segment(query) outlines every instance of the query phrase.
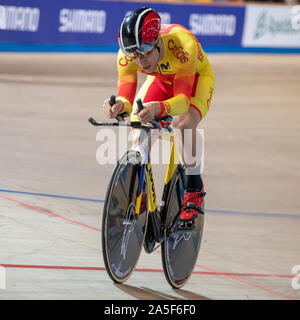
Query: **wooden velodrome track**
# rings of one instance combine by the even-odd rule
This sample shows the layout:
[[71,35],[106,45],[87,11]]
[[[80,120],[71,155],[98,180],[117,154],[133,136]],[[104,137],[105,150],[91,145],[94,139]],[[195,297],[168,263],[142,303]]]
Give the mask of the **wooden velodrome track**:
[[[101,235],[101,212],[112,165],[99,165],[96,161],[96,152],[99,144],[96,140],[97,130],[86,121],[91,116],[104,121],[101,107],[103,99],[116,92],[116,56],[111,54],[23,54],[1,53],[0,58],[0,182],[0,258],[1,272],[5,274],[5,290],[2,278],[1,299],[188,299],[300,299],[300,290],[291,285],[300,283],[292,272],[294,266],[300,265],[300,203],[299,199],[300,173],[300,55],[265,55],[209,54],[216,78],[216,89],[209,113],[199,127],[205,129],[205,184],[207,193],[205,227],[201,250],[194,273],[187,285],[180,290],[172,290],[164,278],[159,250],[149,255],[143,252],[134,274],[124,285],[114,285],[105,272],[100,243]],[[161,183],[165,167],[156,165],[154,169],[156,185]]]

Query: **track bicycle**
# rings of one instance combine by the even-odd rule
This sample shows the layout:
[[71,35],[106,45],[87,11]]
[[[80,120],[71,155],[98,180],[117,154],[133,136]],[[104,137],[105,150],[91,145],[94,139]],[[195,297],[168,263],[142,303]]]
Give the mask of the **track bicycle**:
[[[98,122],[90,117],[89,122],[95,126],[126,126],[141,130],[148,136],[153,129],[159,130],[162,136],[168,136],[172,144],[164,185],[161,203],[157,205],[155,187],[149,149],[146,152],[147,161],[143,161],[139,148],[129,150],[121,156],[113,170],[107,190],[104,204],[102,220],[102,247],[103,257],[107,273],[112,280],[117,283],[125,282],[132,274],[138,261],[142,248],[149,254],[161,246],[161,255],[164,274],[169,284],[174,288],[179,289],[188,282],[196,262],[200,248],[204,221],[204,203],[202,209],[203,213],[190,223],[183,223],[178,219],[181,210],[186,182],[184,166],[175,160],[176,153],[175,146],[174,131],[169,125],[172,117],[156,118],[151,122],[144,124],[137,122],[124,122],[124,114],[117,116],[117,122]],[[140,111],[143,107],[142,102],[138,98],[137,103]],[[110,105],[114,105],[116,96],[111,96]],[[141,137],[138,145],[142,143]]]

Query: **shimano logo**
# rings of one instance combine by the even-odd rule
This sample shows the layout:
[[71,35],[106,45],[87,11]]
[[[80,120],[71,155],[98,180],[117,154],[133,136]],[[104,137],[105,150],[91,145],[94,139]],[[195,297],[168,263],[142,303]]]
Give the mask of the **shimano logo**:
[[237,23],[235,15],[215,14],[191,14],[189,20],[189,24],[192,32],[196,35],[220,36],[233,36],[236,31],[236,25]]
[[102,10],[93,10],[71,9],[67,9],[65,8],[60,10],[59,20],[61,24],[59,27],[59,32],[70,32],[91,33],[104,33],[106,24],[106,12]]
[[4,30],[19,31],[35,32],[38,30],[39,24],[40,11],[39,8],[27,7],[5,6],[0,6],[0,29]]
[[0,5],[0,30],[2,29],[6,29],[6,20],[5,11],[5,7]]

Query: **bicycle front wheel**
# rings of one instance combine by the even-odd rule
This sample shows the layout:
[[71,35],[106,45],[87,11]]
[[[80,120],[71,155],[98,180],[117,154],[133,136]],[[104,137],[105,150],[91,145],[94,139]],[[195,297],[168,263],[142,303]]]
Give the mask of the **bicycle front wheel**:
[[[138,152],[131,150],[123,155],[115,167],[109,184],[105,200],[102,221],[102,247],[103,257],[107,273],[113,281],[118,283],[126,281],[132,273],[139,258],[143,245],[148,218],[147,211],[147,191],[144,176],[144,168],[138,160]],[[139,188],[142,188],[144,197],[141,207],[141,211],[138,215],[135,212]]]
[[170,189],[170,193],[166,203],[166,222],[165,227],[166,236],[165,240],[162,244],[162,260],[164,272],[168,283],[174,288],[178,289],[185,285],[188,281],[194,268],[199,253],[203,229],[204,215],[200,214],[195,220],[194,228],[188,230],[176,229],[175,225],[181,210],[183,199],[185,186],[183,173],[178,171],[173,183]]

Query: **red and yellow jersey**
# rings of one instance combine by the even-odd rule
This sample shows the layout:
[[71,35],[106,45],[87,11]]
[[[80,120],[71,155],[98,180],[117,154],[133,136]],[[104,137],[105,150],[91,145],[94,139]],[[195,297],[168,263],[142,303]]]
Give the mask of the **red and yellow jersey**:
[[169,115],[174,116],[186,112],[189,106],[195,80],[195,76],[196,78],[209,74],[213,74],[208,59],[196,37],[188,30],[182,26],[178,25],[162,25],[160,34],[164,44],[165,50],[164,58],[158,64],[154,73],[148,74],[135,62],[134,58],[126,57],[120,49],[118,55],[118,72],[119,76],[118,91],[118,97],[122,99],[124,106],[121,112],[126,112],[131,113],[137,87],[137,73],[138,71],[154,77],[162,83],[172,88],[172,94],[170,98],[161,102],[162,108],[162,112],[161,116]]

